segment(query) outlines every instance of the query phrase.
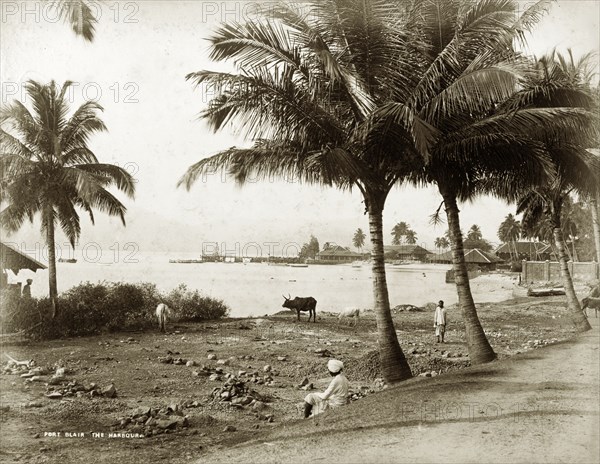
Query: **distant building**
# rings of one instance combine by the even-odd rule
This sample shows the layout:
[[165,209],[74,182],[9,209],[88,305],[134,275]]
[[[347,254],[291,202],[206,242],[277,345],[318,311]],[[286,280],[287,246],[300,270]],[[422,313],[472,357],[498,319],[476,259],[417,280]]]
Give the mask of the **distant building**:
[[[478,249],[472,249],[470,250],[465,250],[465,261],[469,267],[473,268],[474,267],[487,270],[495,270],[499,263],[503,262],[502,259],[489,252]],[[449,251],[435,256],[434,262],[451,264],[453,262],[452,251]]]
[[334,245],[322,251],[318,252],[315,259],[318,261],[329,261],[346,262],[350,262],[362,259],[363,255],[352,251],[348,248],[337,245]]
[[518,241],[520,242],[508,243],[503,243],[496,251],[496,255],[500,258],[506,261],[516,260],[517,261],[525,260],[534,261],[542,261],[555,259],[552,248],[549,244],[542,242]]
[[427,261],[429,256],[434,254],[426,249],[414,244],[408,245],[396,245],[384,246],[384,252],[386,259],[416,261],[422,262]]

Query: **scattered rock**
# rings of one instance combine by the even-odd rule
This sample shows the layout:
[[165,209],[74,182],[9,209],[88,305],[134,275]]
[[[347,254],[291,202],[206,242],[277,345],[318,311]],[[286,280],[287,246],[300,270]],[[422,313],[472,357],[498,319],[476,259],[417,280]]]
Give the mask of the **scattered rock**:
[[235,432],[237,430],[236,427],[235,427],[231,425],[227,425],[223,430],[223,432]]
[[104,396],[110,398],[114,398],[117,394],[114,384],[109,384],[108,386],[104,387],[101,391],[102,396]]

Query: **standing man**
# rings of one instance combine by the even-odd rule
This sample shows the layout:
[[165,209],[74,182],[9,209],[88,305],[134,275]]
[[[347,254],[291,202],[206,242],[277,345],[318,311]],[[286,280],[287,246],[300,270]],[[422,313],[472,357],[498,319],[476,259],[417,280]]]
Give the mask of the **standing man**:
[[446,322],[446,310],[444,307],[444,301],[440,300],[435,310],[434,321],[435,334],[437,337],[437,343],[440,343],[440,338],[442,343],[444,343],[444,338]]
[[31,297],[31,289],[32,279],[27,279],[26,284],[23,288],[22,291],[22,297],[26,299],[30,299]]

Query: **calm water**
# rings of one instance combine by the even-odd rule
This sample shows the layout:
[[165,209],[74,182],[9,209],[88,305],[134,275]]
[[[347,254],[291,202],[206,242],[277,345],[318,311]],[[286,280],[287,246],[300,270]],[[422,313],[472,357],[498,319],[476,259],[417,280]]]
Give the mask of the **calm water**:
[[[187,284],[189,288],[199,290],[205,294],[224,300],[231,308],[231,316],[243,316],[271,314],[281,310],[283,295],[315,297],[318,301],[317,310],[336,312],[348,306],[373,308],[371,269],[367,263],[360,268],[353,268],[350,264],[330,266],[324,265],[299,268],[253,263],[246,264],[238,263],[171,264],[168,259],[189,259],[195,257],[182,254],[138,253],[126,261],[122,256],[119,263],[91,262],[79,258],[76,264],[57,263],[59,293],[83,281],[112,281],[135,282],[145,281],[156,283],[160,290],[169,290],[181,283]],[[417,265],[386,266],[387,278],[391,305],[406,304],[420,305],[441,299],[448,305],[457,302],[455,285],[445,283],[445,273],[451,265]],[[37,297],[47,294],[47,270],[34,273],[22,270],[17,277],[11,276],[10,282],[23,281],[29,277],[33,277],[32,294]],[[501,301],[511,297],[511,291],[500,290],[478,294],[475,286],[474,291],[475,302]]]

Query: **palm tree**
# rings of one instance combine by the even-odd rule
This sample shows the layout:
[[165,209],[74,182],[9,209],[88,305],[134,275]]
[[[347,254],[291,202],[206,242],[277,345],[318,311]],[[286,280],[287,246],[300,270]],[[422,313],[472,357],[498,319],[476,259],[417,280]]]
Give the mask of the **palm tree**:
[[89,136],[107,129],[97,113],[103,110],[101,106],[93,102],[83,103],[68,119],[69,107],[65,94],[72,83],[67,81],[60,89],[53,80],[47,86],[34,81],[27,81],[26,88],[28,97],[32,102],[33,112],[17,100],[0,109],[0,128],[0,145],[0,172],[2,185],[0,203],[7,205],[0,213],[0,225],[11,233],[17,231],[27,218],[32,221],[38,212],[41,216],[41,226],[49,251],[49,293],[53,303],[53,317],[56,317],[57,278],[56,271],[55,228],[58,223],[73,247],[81,232],[78,208],[89,214],[90,218],[94,223],[93,209],[97,209],[110,215],[120,217],[124,225],[126,208],[108,189],[114,186],[132,198],[135,190],[134,179],[124,170],[111,164],[99,163],[97,157],[88,147]]
[[[458,202],[469,200],[484,192],[504,196],[516,189],[530,184],[534,178],[539,181],[551,170],[542,145],[532,135],[546,130],[557,118],[557,114],[533,109],[516,113],[500,113],[498,106],[516,91],[520,76],[526,71],[526,63],[512,48],[516,39],[524,41],[524,33],[542,17],[550,2],[538,2],[517,16],[515,3],[496,0],[473,2],[454,0],[436,2],[423,0],[414,2],[421,14],[416,20],[422,41],[428,45],[427,60],[420,73],[419,81],[406,100],[398,99],[375,112],[375,117],[380,125],[386,128],[388,135],[403,141],[408,133],[418,133],[428,160],[422,173],[412,173],[414,183],[435,183],[442,197],[451,238],[456,286],[465,325],[471,363],[490,362],[495,356],[478,318],[469,283],[459,216]],[[565,111],[563,123],[572,122],[574,116]],[[513,175],[516,170],[527,173],[531,177]]]
[[450,242],[449,242],[448,238],[444,237],[441,237],[440,240],[440,244],[441,248],[445,250],[446,249],[450,246]]
[[480,228],[478,225],[474,224],[475,225],[472,225],[467,234],[467,239],[477,241],[482,240],[483,236]]
[[576,63],[570,50],[567,57],[554,52],[535,61],[534,71],[524,83],[524,90],[518,94],[514,102],[518,105],[535,105],[548,107],[560,105],[590,109],[591,130],[589,121],[583,121],[575,134],[552,134],[543,139],[555,167],[555,177],[552,183],[532,189],[523,194],[519,202],[518,211],[524,212],[523,223],[525,228],[531,229],[534,222],[541,222],[544,217],[551,227],[560,265],[560,270],[567,299],[568,308],[575,327],[582,332],[591,328],[581,309],[575,293],[572,278],[567,267],[567,254],[564,237],[564,219],[569,220],[565,205],[570,205],[570,192],[576,192],[585,197],[595,195],[598,190],[600,166],[598,158],[585,149],[593,144],[597,136],[596,120],[592,111],[597,109],[589,86],[591,65],[590,61],[591,55],[585,55]]
[[353,244],[359,251],[359,253],[362,249],[364,245],[366,236],[362,230],[361,228],[358,228],[355,233],[353,237]]
[[[521,234],[521,224],[510,212],[505,218],[505,219],[500,225],[498,231],[498,238],[504,243],[511,244],[512,242],[515,254],[513,260],[518,260],[518,253],[516,247],[516,242]],[[512,250],[511,253],[512,256]]]
[[215,96],[201,115],[218,131],[231,121],[255,142],[253,147],[244,149],[234,147],[202,160],[190,167],[179,183],[189,189],[202,173],[215,168],[228,169],[241,184],[249,178],[293,175],[302,182],[357,189],[361,193],[368,216],[372,251],[373,288],[382,374],[388,383],[410,378],[412,373],[399,344],[391,315],[384,263],[382,211],[389,193],[400,177],[416,169],[424,161],[414,141],[399,150],[395,143],[374,142],[377,138],[364,137],[361,128],[368,126],[368,117],[394,94],[400,95],[409,88],[419,67],[416,41],[403,33],[399,23],[390,24],[390,8],[387,2],[354,0],[343,1],[329,0],[309,3],[310,14],[299,15],[290,4],[273,10],[268,21],[249,21],[243,24],[229,23],[220,27],[212,39],[211,57],[217,61],[233,59],[237,68],[235,73],[203,71],[190,74],[187,78],[198,84],[209,84],[215,91]]
[[406,239],[406,242],[409,244],[416,244],[417,242],[417,236],[416,232],[411,229],[408,229],[405,235]]
[[400,222],[395,225],[392,230],[392,245],[400,245],[403,243],[403,239],[406,235],[410,227],[404,222]]

